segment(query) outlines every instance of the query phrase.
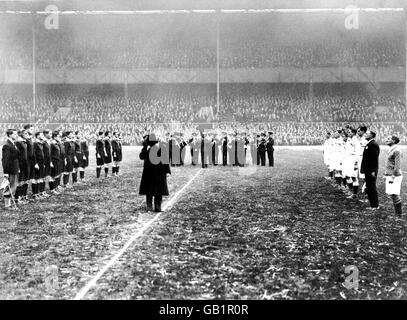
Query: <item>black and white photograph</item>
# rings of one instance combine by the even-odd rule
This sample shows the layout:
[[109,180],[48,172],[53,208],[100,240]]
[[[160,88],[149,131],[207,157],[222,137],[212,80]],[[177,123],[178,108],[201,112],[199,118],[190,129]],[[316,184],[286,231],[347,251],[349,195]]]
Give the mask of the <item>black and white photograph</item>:
[[254,311],[248,300],[407,300],[407,185],[403,177],[407,171],[407,2],[403,0],[67,0],[0,0],[0,300],[104,300],[159,301],[149,314],[161,319],[250,316]]

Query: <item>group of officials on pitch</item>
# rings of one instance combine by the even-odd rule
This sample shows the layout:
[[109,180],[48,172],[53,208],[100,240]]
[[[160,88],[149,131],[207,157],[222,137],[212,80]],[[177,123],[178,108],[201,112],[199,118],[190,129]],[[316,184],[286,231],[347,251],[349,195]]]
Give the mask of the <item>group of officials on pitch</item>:
[[269,131],[269,136],[266,141],[266,133],[254,134],[250,137],[244,134],[240,134],[228,135],[224,132],[222,139],[218,134],[210,133],[192,134],[190,138],[185,139],[182,133],[167,134],[161,137],[153,133],[146,134],[144,137],[142,150],[139,156],[144,163],[142,176],[139,191],[139,195],[146,195],[147,211],[162,212],[161,207],[163,196],[169,196],[167,181],[167,176],[171,174],[171,166],[183,166],[185,161],[185,148],[189,144],[191,155],[191,163],[193,166],[197,165],[200,153],[202,168],[208,168],[208,165],[218,166],[219,151],[221,151],[222,157],[222,165],[227,167],[228,163],[234,166],[244,166],[246,162],[246,150],[250,148],[252,159],[252,165],[258,165],[265,166],[266,152],[267,152],[270,167],[274,166],[274,142],[273,133]]
[[[191,165],[196,166],[200,160],[202,168],[206,168],[210,165],[216,166],[221,165],[225,166],[230,165],[243,167],[246,163],[246,157],[249,150],[253,165],[266,166],[266,154],[268,159],[268,165],[274,167],[274,143],[273,132],[268,132],[268,138],[265,132],[258,134],[254,133],[250,135],[236,132],[232,134],[211,132],[195,132],[188,136],[178,132],[170,133],[169,132],[164,135],[154,134],[161,147],[169,153],[169,162],[170,166],[183,166],[185,163],[186,151],[186,147],[190,146]],[[146,139],[147,135],[143,137]]]
[[[358,199],[359,188],[361,184],[360,180],[363,179],[362,192],[367,194],[370,205],[370,210],[375,210],[379,209],[379,202],[376,184],[378,175],[380,148],[375,140],[376,134],[374,131],[368,130],[366,126],[361,126],[357,129],[352,128],[348,125],[333,132],[327,134],[327,138],[324,144],[324,162],[328,169],[329,174],[327,178],[335,181],[342,189],[350,194],[348,198],[354,199]],[[386,138],[386,143],[390,148],[387,154],[385,167],[386,193],[392,198],[396,214],[401,218],[402,212],[402,202],[400,198],[402,177],[401,162],[402,154],[398,144],[400,141],[398,137],[394,136],[390,136]]]

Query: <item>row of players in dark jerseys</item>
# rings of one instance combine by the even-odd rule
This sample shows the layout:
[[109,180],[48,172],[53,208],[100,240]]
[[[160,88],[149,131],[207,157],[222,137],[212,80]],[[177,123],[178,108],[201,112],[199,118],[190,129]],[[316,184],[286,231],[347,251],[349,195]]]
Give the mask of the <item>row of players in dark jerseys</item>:
[[112,170],[112,175],[117,176],[119,175],[120,165],[122,161],[122,149],[121,134],[117,132],[113,132],[113,137],[109,131],[104,132],[99,130],[97,137],[96,144],[96,177],[100,179],[102,167],[104,167],[105,177],[107,177],[109,173],[109,166],[113,161]]
[[[64,188],[72,188],[73,184],[78,183],[78,172],[81,183],[85,176],[85,169],[89,164],[89,150],[87,141],[82,136],[80,132],[63,131],[57,130],[52,132],[49,130],[34,132],[32,125],[26,125],[23,129],[18,131],[14,129],[7,130],[7,140],[2,149],[2,163],[4,174],[9,182],[9,186],[4,193],[5,204],[6,208],[15,209],[11,204],[12,196],[15,200],[16,204],[24,204],[30,201],[44,198],[51,195],[45,192],[47,183],[51,194],[58,194]],[[32,198],[29,198],[27,194],[29,186],[31,184]],[[70,176],[72,176],[72,181],[71,185],[69,184]]]
[[[247,149],[249,149],[251,154],[252,164],[257,165],[266,166],[266,153],[267,155],[270,168],[274,166],[274,143],[273,132],[268,132],[268,138],[266,133],[248,135],[244,133],[236,133],[230,136],[223,131],[222,135],[211,133],[193,133],[191,136],[186,138],[183,133],[166,134],[160,141],[162,147],[166,149],[169,154],[169,162],[171,166],[183,166],[185,162],[186,146],[190,145],[191,165],[197,165],[200,157],[202,168],[206,168],[210,165],[218,166],[219,162],[219,155],[221,152],[221,164],[224,166],[230,165],[235,166],[245,166],[246,160]],[[148,135],[144,135],[145,140]]]

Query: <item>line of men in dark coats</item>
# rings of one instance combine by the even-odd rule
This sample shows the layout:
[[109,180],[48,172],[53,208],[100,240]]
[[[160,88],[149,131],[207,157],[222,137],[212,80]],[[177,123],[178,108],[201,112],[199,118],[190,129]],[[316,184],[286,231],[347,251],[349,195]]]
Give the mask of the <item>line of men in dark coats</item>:
[[[32,125],[25,125],[23,130],[10,129],[6,132],[7,140],[2,149],[2,164],[5,178],[10,182],[4,193],[5,205],[6,209],[16,209],[11,204],[11,200],[15,200],[16,204],[25,204],[30,201],[42,199],[51,196],[46,191],[47,183],[51,194],[59,194],[63,188],[71,188],[75,183],[79,183],[83,181],[85,177],[85,170],[89,164],[89,150],[87,140],[83,137],[79,131],[74,132],[68,131],[63,132],[59,130],[53,131],[47,130],[35,132]],[[28,197],[28,191],[29,185],[31,185],[32,197]]]
[[121,134],[118,132],[113,132],[113,135],[111,135],[110,131],[99,131],[97,135],[96,144],[96,176],[99,180],[101,177],[101,171],[103,166],[105,173],[105,177],[108,177],[109,171],[109,167],[112,166],[112,176],[118,176],[119,174],[120,167],[122,160],[122,149]]
[[[190,146],[191,164],[195,166],[200,161],[202,168],[208,168],[208,165],[220,165],[245,166],[247,151],[250,150],[252,162],[253,165],[257,165],[266,166],[266,154],[270,168],[274,166],[274,143],[273,132],[268,132],[268,136],[264,133],[248,135],[244,133],[236,133],[232,136],[225,133],[221,135],[212,133],[194,133],[189,137],[185,137],[183,133],[166,134],[160,141],[166,148],[169,154],[169,164],[172,166],[181,166],[185,165],[186,147]],[[218,158],[221,153],[221,159]]]

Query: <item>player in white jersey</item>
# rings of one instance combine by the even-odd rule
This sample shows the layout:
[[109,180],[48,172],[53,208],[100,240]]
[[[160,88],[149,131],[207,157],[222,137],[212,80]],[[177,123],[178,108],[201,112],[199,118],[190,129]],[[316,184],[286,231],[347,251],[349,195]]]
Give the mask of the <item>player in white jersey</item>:
[[344,157],[343,162],[343,174],[346,180],[346,184],[349,190],[349,191],[353,191],[353,181],[356,177],[355,170],[355,166],[357,162],[356,153],[357,153],[356,148],[356,142],[354,138],[358,130],[350,128],[347,132],[347,139],[345,145]]
[[337,131],[335,132],[334,137],[334,142],[332,148],[332,157],[331,161],[332,167],[334,171],[335,180],[340,187],[342,184],[342,164],[344,148],[344,142],[341,129]]

